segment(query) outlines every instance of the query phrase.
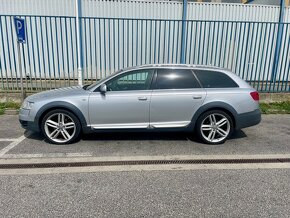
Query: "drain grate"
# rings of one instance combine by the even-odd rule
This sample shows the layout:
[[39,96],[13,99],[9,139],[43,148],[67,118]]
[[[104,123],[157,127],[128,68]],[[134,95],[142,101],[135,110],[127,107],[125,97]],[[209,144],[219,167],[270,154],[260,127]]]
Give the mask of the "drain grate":
[[102,166],[111,166],[134,165],[161,165],[184,164],[246,164],[269,163],[290,163],[290,158],[273,158],[271,159],[211,159],[189,160],[139,160],[133,161],[135,160],[129,161],[106,161],[84,162],[72,162],[60,163],[62,162],[56,163],[38,163],[16,164],[0,164],[0,169],[10,169],[33,168],[47,168],[70,167],[79,167]]

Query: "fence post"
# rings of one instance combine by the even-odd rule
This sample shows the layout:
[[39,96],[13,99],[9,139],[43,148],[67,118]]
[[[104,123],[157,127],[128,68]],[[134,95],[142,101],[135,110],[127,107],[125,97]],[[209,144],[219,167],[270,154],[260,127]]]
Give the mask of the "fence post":
[[181,57],[180,61],[182,65],[183,64],[185,63],[185,43],[186,25],[187,9],[187,0],[183,0],[183,4],[182,21],[182,29],[181,46]]
[[275,47],[274,60],[273,64],[272,75],[271,82],[275,82],[278,69],[279,59],[282,44],[283,36],[284,26],[283,26],[285,11],[285,0],[280,0],[280,8],[279,23],[277,36],[276,49]]
[[81,0],[75,0],[76,12],[76,20],[77,42],[77,49],[78,69],[78,85],[80,85],[80,87],[83,83],[83,74],[82,65],[83,67],[82,59],[83,61],[82,54],[82,45],[81,28]]

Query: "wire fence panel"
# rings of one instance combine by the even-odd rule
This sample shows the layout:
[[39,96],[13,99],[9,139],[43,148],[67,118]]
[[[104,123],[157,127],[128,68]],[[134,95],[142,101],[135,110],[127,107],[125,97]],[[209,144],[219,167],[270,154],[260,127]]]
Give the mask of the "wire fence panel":
[[[290,29],[289,23],[228,21],[190,20],[154,19],[111,18],[81,17],[81,29],[83,76],[85,83],[90,83],[111,74],[119,69],[143,64],[174,63],[180,63],[182,51],[184,52],[185,64],[197,64],[218,66],[230,69],[238,75],[249,82],[260,91],[289,92],[290,52]],[[24,85],[27,90],[41,90],[73,85],[77,84],[77,68],[78,64],[77,55],[76,22],[75,17],[59,16],[22,16],[27,22],[27,43],[21,47],[22,69],[24,77]],[[18,58],[16,36],[12,15],[0,15],[0,62],[1,90],[20,90],[20,78],[18,66]],[[281,47],[278,59],[277,70],[274,70],[274,56],[277,44],[277,31],[282,28],[282,36]],[[184,51],[180,50],[183,38],[185,46]],[[183,23],[185,37],[182,36]]]

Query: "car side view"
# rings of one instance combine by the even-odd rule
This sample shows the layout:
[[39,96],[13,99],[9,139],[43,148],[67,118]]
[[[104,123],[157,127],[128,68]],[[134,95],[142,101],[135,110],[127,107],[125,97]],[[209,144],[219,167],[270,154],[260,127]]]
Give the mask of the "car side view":
[[24,101],[20,109],[19,118],[21,124],[24,128],[41,133],[51,142],[57,144],[63,144],[72,143],[80,137],[81,132],[85,133],[123,130],[130,131],[171,131],[187,131],[197,135],[204,142],[210,144],[219,144],[225,142],[235,129],[240,129],[258,124],[262,118],[259,107],[259,95],[257,91],[235,74],[226,69],[209,66],[175,65],[162,64],[164,65],[144,65],[121,70],[91,85],[68,87],[43,92],[29,96]]

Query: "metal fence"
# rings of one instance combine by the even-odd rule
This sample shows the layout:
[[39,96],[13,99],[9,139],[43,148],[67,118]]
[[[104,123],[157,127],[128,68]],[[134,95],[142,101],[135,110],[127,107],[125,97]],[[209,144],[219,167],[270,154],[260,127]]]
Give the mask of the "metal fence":
[[[83,74],[85,83],[90,83],[114,72],[121,68],[142,64],[159,63],[179,63],[183,52],[185,63],[211,65],[228,68],[249,82],[260,91],[285,92],[290,92],[290,29],[290,23],[260,22],[220,21],[155,19],[105,18],[87,17],[81,17],[82,29]],[[27,44],[23,45],[21,54],[23,61],[22,68],[25,73],[25,86],[27,90],[35,91],[77,84],[77,69],[78,63],[77,56],[76,23],[75,17],[61,16],[22,16],[27,21]],[[12,15],[0,15],[0,62],[1,90],[20,90],[20,76],[17,62],[16,39]],[[280,27],[283,34],[280,53],[276,61],[275,54],[277,39],[277,32]],[[182,37],[182,25],[185,30]],[[184,51],[181,46],[184,42]],[[273,68],[275,62],[277,67]]]

